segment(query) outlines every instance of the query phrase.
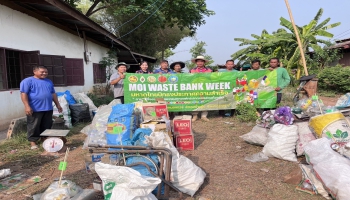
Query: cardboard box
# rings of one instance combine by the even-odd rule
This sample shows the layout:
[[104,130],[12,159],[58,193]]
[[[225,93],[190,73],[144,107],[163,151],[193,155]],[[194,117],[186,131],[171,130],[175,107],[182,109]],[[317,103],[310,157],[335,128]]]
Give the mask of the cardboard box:
[[144,103],[142,104],[142,108],[143,120],[146,121],[154,120],[155,121],[162,121],[162,116],[165,116],[168,120],[169,116],[168,111],[166,103],[160,102],[162,103]]
[[98,154],[92,154],[86,155],[85,160],[85,165],[87,174],[88,173],[92,173],[92,172],[90,168],[91,164],[98,162],[100,162],[108,164],[110,163],[109,158],[105,153],[100,153]]
[[176,134],[181,135],[185,135],[192,134],[192,126],[191,122],[192,116],[190,115],[183,115],[181,116],[175,116],[175,118],[173,120],[173,132]]
[[143,123],[139,126],[142,128],[150,128],[153,132],[156,131],[162,131],[167,133],[174,145],[173,137],[173,135],[171,131],[172,130],[168,130],[166,124],[166,123],[157,122],[153,121],[145,123]]
[[193,134],[188,134],[190,135],[176,135],[176,147],[182,150],[194,150],[194,138]]

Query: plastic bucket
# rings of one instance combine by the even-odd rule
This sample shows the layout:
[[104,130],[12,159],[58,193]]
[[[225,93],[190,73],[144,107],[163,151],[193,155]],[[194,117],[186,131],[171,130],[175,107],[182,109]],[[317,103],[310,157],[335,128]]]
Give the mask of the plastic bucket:
[[[333,139],[337,141],[342,142],[349,141],[350,137],[349,136],[345,137],[343,137],[349,134],[340,134],[339,130],[342,133],[346,133],[344,132],[350,133],[350,127],[343,114],[339,112],[335,112],[333,113],[328,113],[323,115],[319,115],[311,118],[309,124],[310,128],[317,138],[326,137],[326,132],[330,132],[333,136]],[[339,134],[336,133],[338,132]]]

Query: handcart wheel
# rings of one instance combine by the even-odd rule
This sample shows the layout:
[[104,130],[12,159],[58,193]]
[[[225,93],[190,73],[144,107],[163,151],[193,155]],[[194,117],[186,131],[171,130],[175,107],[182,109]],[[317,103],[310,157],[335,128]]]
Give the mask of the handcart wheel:
[[[142,155],[138,155],[134,154],[136,155],[127,155],[126,154],[125,159],[133,157],[141,157],[145,159],[146,159],[151,162],[155,169],[155,173],[158,174],[159,168],[157,164],[150,158],[146,156]],[[121,166],[125,166],[127,164],[125,163],[124,162],[124,158],[122,157],[121,156],[116,164],[117,165]]]

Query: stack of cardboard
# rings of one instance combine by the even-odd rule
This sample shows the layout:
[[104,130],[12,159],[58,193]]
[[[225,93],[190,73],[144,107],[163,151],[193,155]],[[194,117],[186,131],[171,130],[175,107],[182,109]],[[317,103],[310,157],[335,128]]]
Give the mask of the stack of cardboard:
[[[157,103],[142,103],[138,105],[136,105],[137,107],[142,108],[142,115],[143,121],[140,125],[141,128],[149,128],[153,130],[151,131],[162,131],[168,133],[169,137],[173,140],[173,135],[171,130],[171,126],[166,102],[159,100],[161,101],[157,101]],[[165,117],[165,121],[164,119],[163,117]]]
[[192,129],[191,118],[193,117],[189,115],[184,115],[182,116],[176,116],[173,120],[173,131],[176,138],[176,147],[182,150],[194,150],[194,139]]

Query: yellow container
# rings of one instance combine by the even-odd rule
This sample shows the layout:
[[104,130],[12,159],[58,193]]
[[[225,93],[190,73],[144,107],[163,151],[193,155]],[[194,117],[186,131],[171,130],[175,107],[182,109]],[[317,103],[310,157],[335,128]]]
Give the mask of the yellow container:
[[341,113],[339,112],[336,112],[332,113],[328,113],[323,115],[319,115],[311,118],[309,122],[309,126],[314,132],[317,138],[321,138],[324,131],[328,131],[325,129],[331,124],[337,121],[344,120],[345,120],[345,116]]

